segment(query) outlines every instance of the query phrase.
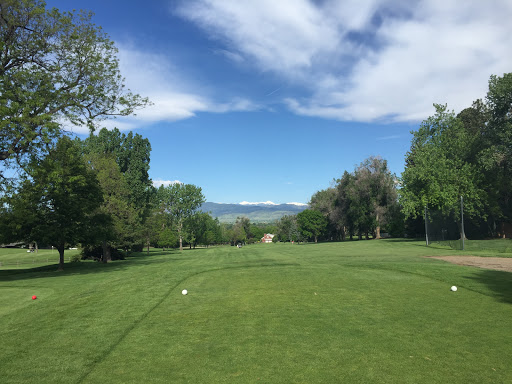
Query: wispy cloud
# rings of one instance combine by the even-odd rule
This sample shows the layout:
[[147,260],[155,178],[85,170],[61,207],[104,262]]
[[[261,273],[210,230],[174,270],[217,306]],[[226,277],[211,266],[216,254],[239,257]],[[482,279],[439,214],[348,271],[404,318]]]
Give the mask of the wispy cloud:
[[393,140],[401,138],[401,135],[388,135],[390,136],[378,137],[374,140],[378,141],[382,141]]
[[462,8],[459,3],[439,0],[424,1],[364,0],[341,1],[275,0],[232,1],[226,0],[187,0],[179,3],[176,12],[184,18],[196,24],[210,36],[244,59],[244,65],[253,65],[264,71],[272,72],[305,89],[304,95],[283,95],[283,100],[290,110],[298,114],[342,120],[367,121],[418,121],[433,113],[433,102],[448,103],[450,108],[457,110],[470,106],[472,101],[485,95],[489,76],[510,71],[512,59],[512,24],[509,20],[512,10],[512,2],[505,0],[491,0],[487,2],[467,1]]
[[236,63],[241,63],[245,61],[244,57],[238,53],[234,52],[224,49],[216,49],[212,50],[216,55],[220,55],[226,58],[231,61],[235,62]]
[[269,93],[264,96],[270,96],[274,94],[280,90],[282,88],[280,87],[279,87],[275,89]]
[[[252,111],[261,107],[247,99],[241,98],[236,98],[225,100],[213,99],[207,94],[215,92],[208,92],[204,85],[200,85],[189,79],[183,71],[172,63],[168,57],[162,54],[147,52],[136,48],[120,45],[118,54],[121,72],[125,78],[127,88],[136,93],[149,98],[152,105],[136,112],[134,116],[122,117],[104,121],[101,125],[109,129],[116,127],[121,130],[130,130],[163,121],[170,122],[190,118],[201,112],[224,113],[232,111]],[[76,133],[88,133],[87,127],[76,127],[72,129]]]
[[155,179],[152,182],[154,187],[157,188],[158,188],[163,185],[163,186],[167,186],[175,184],[183,184],[182,182],[178,180],[172,180],[174,181],[169,180]]

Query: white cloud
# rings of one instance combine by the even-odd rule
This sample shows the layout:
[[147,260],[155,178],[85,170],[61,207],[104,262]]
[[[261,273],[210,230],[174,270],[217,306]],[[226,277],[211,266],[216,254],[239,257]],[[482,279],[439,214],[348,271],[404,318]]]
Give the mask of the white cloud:
[[[201,112],[224,113],[232,111],[251,111],[261,107],[244,98],[235,98],[225,101],[214,100],[207,95],[212,92],[188,79],[181,69],[174,66],[167,56],[139,50],[121,45],[119,51],[120,70],[125,78],[126,87],[133,92],[149,98],[152,104],[146,108],[136,111],[134,116],[119,117],[103,121],[99,125],[108,129],[116,127],[122,131],[131,130],[158,122],[165,121],[170,122],[190,118]],[[76,133],[88,134],[88,127],[74,127],[69,129]]]
[[229,60],[234,62],[237,63],[241,63],[245,61],[244,57],[238,53],[230,51],[223,49],[216,49],[212,51],[216,54],[223,56]]
[[219,1],[201,0],[182,2],[176,11],[180,15],[196,23],[208,31],[211,36],[223,41],[242,55],[255,59],[262,68],[279,72],[293,72],[298,69],[311,67],[315,57],[323,52],[335,49],[338,42],[335,26],[312,4],[306,0],[267,0],[249,1],[227,0]]
[[378,137],[374,140],[378,141],[382,141],[393,140],[398,139],[402,137],[401,135],[388,135],[390,136]]
[[166,187],[170,185],[177,184],[183,184],[182,182],[178,180],[172,180],[174,181],[169,180],[156,179],[152,180],[153,186],[156,188],[158,188],[163,185],[164,186]]
[[343,120],[370,121],[418,121],[433,113],[432,103],[448,103],[449,108],[457,111],[471,105],[472,101],[485,96],[489,75],[509,72],[512,59],[512,24],[509,19],[512,12],[512,1],[501,0],[453,2],[442,0],[417,1],[395,0],[328,0],[321,2],[302,0],[257,0],[241,2],[237,0],[188,0],[180,3],[176,13],[201,27],[212,37],[225,44],[227,52],[236,52],[240,64],[244,58],[244,65],[256,65],[261,70],[275,73],[296,85],[303,87],[309,92],[302,96],[283,95],[283,100],[294,113]]

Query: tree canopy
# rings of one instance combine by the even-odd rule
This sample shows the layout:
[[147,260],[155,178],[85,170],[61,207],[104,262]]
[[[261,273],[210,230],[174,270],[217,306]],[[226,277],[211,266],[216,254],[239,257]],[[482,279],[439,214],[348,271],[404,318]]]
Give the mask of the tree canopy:
[[476,164],[467,161],[471,156],[469,152],[472,147],[473,136],[469,135],[461,119],[455,116],[454,112],[448,112],[445,105],[435,105],[436,111],[435,115],[425,120],[414,134],[410,150],[407,155],[406,166],[402,176],[401,202],[406,215],[414,217],[421,215],[426,206],[440,210],[447,215],[453,213],[459,215],[459,203],[461,195],[467,197],[465,209],[468,214],[476,215],[481,213],[485,199],[485,194],[481,186],[482,176]]
[[297,214],[297,221],[299,229],[302,234],[306,239],[313,238],[316,244],[318,241],[318,237],[325,231],[327,224],[327,219],[321,212],[309,209],[307,209]]
[[158,191],[164,211],[170,214],[177,229],[180,249],[183,250],[184,225],[185,221],[192,216],[205,200],[200,187],[190,184],[175,183],[170,185],[167,187],[161,186]]
[[405,215],[413,217],[419,215],[427,207],[440,210],[445,217],[460,215],[460,196],[464,201],[464,215],[469,218],[476,228],[476,234],[483,237],[496,235],[498,231],[504,237],[504,223],[512,222],[512,73],[501,76],[490,76],[489,89],[485,100],[476,100],[471,107],[466,108],[457,115],[447,110],[447,105],[435,105],[436,113],[421,123],[419,130],[412,133],[414,137],[406,159],[406,167],[402,175],[401,202]]
[[61,12],[57,9],[47,9],[44,0],[2,0],[0,4],[0,161],[9,167],[14,162],[25,165],[30,157],[47,152],[49,144],[60,136],[65,125],[86,125],[92,130],[104,119],[115,116],[132,114],[135,110],[148,104],[148,100],[125,89],[124,80],[120,72],[117,49],[106,33],[91,22],[92,14],[84,11]]
[[57,247],[60,256],[59,269],[63,269],[64,257],[64,250],[67,245],[73,245],[90,238],[98,221],[102,223],[109,219],[96,212],[103,200],[102,191],[94,171],[87,166],[82,157],[78,145],[65,135],[57,143],[56,147],[40,162],[30,164],[32,176],[23,181],[18,192],[12,196],[5,199],[2,206],[1,219],[2,231],[10,241],[36,241]]

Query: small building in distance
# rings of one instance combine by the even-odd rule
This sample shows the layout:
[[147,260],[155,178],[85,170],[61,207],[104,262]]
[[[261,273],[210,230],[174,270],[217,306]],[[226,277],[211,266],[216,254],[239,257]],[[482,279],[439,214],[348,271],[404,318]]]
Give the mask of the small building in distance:
[[261,238],[261,242],[264,243],[272,243],[272,240],[275,235],[273,234],[263,234],[265,235]]

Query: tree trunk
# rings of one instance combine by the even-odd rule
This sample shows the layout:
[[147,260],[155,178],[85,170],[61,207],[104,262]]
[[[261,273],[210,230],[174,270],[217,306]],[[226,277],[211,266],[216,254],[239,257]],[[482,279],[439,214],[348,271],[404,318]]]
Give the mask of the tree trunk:
[[318,236],[314,236],[315,242],[316,244],[318,242],[317,237]]
[[57,245],[57,249],[59,253],[59,264],[58,271],[63,271],[64,261],[64,243]]
[[379,215],[377,213],[376,218],[377,225],[376,228],[376,233],[375,237],[376,239],[380,239],[381,238],[380,229]]
[[107,241],[103,241],[102,244],[102,252],[103,250],[102,257],[102,262],[105,263],[109,262],[112,260],[111,257],[111,251]]
[[36,241],[35,244],[35,252],[38,253],[38,245]]
[[179,243],[179,247],[180,251],[183,251],[183,240],[181,230],[182,232],[182,223],[179,223],[178,227]]

